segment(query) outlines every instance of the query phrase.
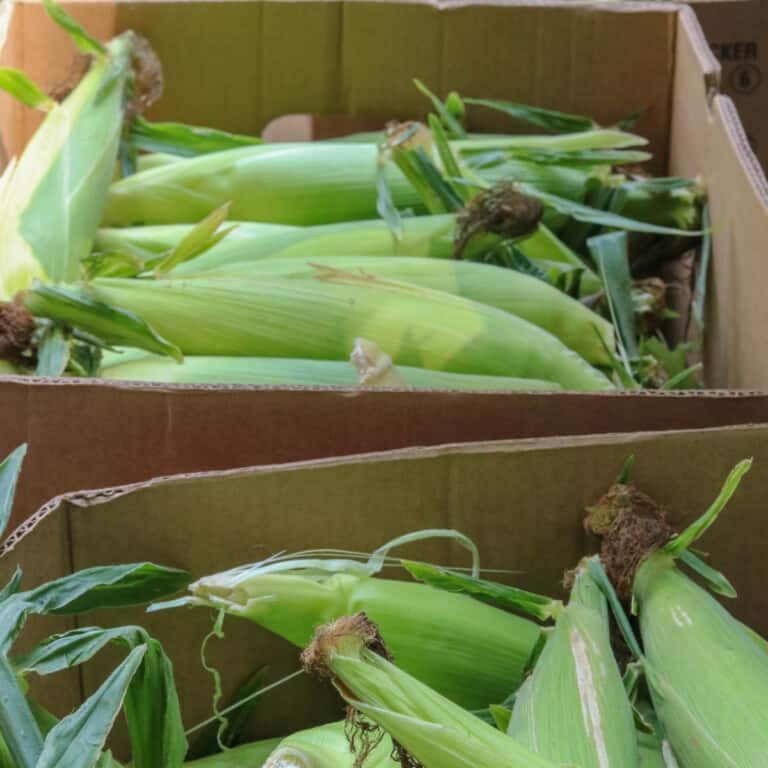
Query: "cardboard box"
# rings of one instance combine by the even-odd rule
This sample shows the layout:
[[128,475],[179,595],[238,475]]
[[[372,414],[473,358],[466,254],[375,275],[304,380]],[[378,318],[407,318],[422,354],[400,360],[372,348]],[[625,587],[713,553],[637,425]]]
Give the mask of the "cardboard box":
[[380,390],[326,390],[282,388],[141,386],[99,381],[75,383],[11,378],[0,382],[0,456],[5,456],[22,441],[29,444],[26,467],[18,489],[14,520],[18,524],[51,498],[65,492],[137,482],[157,476],[313,459],[417,446],[544,436],[696,428],[768,421],[768,396],[746,392],[686,394],[630,393],[597,394],[404,392]]
[[[750,455],[756,462],[719,522],[707,534],[700,545],[712,554],[711,562],[731,579],[742,597],[728,606],[762,633],[768,632],[765,556],[768,538],[764,515],[768,484],[768,424],[721,429],[543,439],[421,448],[166,479],[128,487],[74,494],[54,500],[13,537],[0,561],[0,584],[20,564],[27,587],[92,565],[146,560],[186,568],[195,578],[279,552],[328,547],[368,551],[402,533],[421,528],[455,528],[468,534],[480,547],[483,568],[507,570],[499,577],[546,594],[559,595],[563,572],[596,546],[582,528],[583,510],[609,488],[628,454],[636,455],[634,481],[667,508],[676,527],[701,514],[716,495],[731,466]],[[97,612],[74,621],[62,618],[36,622],[23,637],[28,642],[48,632],[74,626],[106,626],[140,622],[162,640],[174,663],[187,725],[201,721],[210,710],[211,681],[199,663],[200,641],[212,626],[211,611],[193,609],[151,614],[135,609]],[[261,664],[270,664],[270,680],[298,669],[298,650],[245,620],[228,619],[225,623],[226,640],[210,643],[210,655],[229,687]],[[260,726],[275,733],[341,714],[332,690],[301,678],[262,702]],[[105,655],[76,670],[45,678],[43,696],[56,712],[66,712],[102,680],[116,657]],[[467,554],[442,540],[408,547],[406,556],[459,565],[467,564]]]
[[[730,99],[717,94],[720,73],[690,9],[660,4],[492,3],[367,2],[192,0],[183,3],[184,24],[176,1],[82,0],[65,5],[87,28],[105,39],[130,26],[149,38],[165,64],[166,92],[152,117],[181,119],[241,131],[258,131],[280,116],[306,112],[361,120],[422,115],[426,103],[410,82],[417,75],[433,88],[535,103],[589,114],[608,125],[640,107],[647,107],[638,130],[650,138],[658,172],[705,175],[709,182],[715,231],[707,358],[711,386],[768,389],[768,315],[762,282],[768,227],[766,181],[747,145]],[[765,421],[766,398],[751,395],[621,396],[435,394],[308,389],[204,388],[129,386],[73,380],[51,381],[0,379],[0,453],[30,441],[29,470],[22,483],[17,510],[19,520],[54,495],[79,488],[133,482],[159,475],[447,442],[648,429],[686,428]],[[66,35],[48,20],[38,0],[0,4],[7,22],[0,37],[0,64],[21,67],[47,89],[59,84],[72,69],[74,50]],[[40,118],[3,95],[0,99],[0,133],[10,154],[19,151]],[[487,109],[472,116],[474,128],[494,131],[507,123]]]
[[734,101],[745,128],[747,138],[764,168],[768,166],[768,3],[763,0],[690,0],[695,9],[710,45],[722,68],[722,90]]

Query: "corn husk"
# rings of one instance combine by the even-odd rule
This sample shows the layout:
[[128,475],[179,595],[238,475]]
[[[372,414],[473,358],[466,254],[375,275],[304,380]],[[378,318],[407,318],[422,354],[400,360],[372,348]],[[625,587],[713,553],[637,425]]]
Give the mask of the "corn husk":
[[[390,354],[395,364],[442,371],[546,380],[574,390],[612,389],[612,385],[605,376],[547,332],[509,313],[455,296],[407,284],[338,272],[323,273],[313,280],[286,279],[267,282],[218,279],[164,280],[98,279],[89,284],[86,294],[101,302],[131,312],[148,322],[163,339],[180,348],[183,354],[345,360],[357,337],[371,339]],[[34,289],[27,294],[25,305],[34,315],[67,321],[66,311]],[[81,330],[88,331],[87,320],[80,317]]]
[[[283,739],[264,763],[264,768],[355,768],[355,756],[351,751],[345,732],[345,724],[340,721],[295,733]],[[365,763],[366,768],[397,768],[398,764],[391,757],[392,746],[388,739],[382,739],[378,746],[367,756]]]
[[685,768],[757,768],[764,765],[768,749],[768,711],[764,705],[768,698],[768,656],[748,630],[706,591],[678,570],[672,557],[659,552],[650,556],[637,572],[634,589],[645,656],[645,667],[655,709],[679,763]]
[[105,203],[105,198],[116,162],[123,121],[125,90],[131,71],[132,33],[125,33],[108,44],[105,53],[93,55],[88,73],[61,104],[49,103],[45,118],[17,161],[10,162],[0,182],[0,300],[10,300],[18,291],[28,288],[37,277],[56,281],[76,279],[79,274],[79,263],[90,251]]
[[227,277],[269,280],[276,277],[300,277],[311,278],[318,273],[317,267],[355,272],[408,283],[466,298],[513,314],[549,332],[589,362],[596,365],[611,365],[611,353],[615,345],[612,325],[583,304],[537,278],[504,268],[474,262],[403,257],[320,256],[309,258],[306,262],[293,259],[268,259],[237,264],[202,273],[204,277]]
[[[103,219],[104,226],[127,226],[137,224],[163,224],[196,223],[226,203],[231,203],[230,218],[237,220],[297,225],[307,225],[376,217],[376,148],[362,145],[271,144],[219,152],[172,163],[122,179],[111,186]],[[393,169],[386,174],[393,196],[400,206],[419,208],[419,198],[401,175]]]
[[500,731],[471,714],[393,664],[381,655],[386,652],[376,626],[360,612],[320,628],[311,644],[301,657],[308,672],[331,677],[340,694],[357,713],[385,730],[413,759],[426,768],[553,768],[556,764],[530,751]]
[[[184,384],[282,386],[330,386],[353,387],[358,385],[426,389],[507,391],[560,390],[557,384],[539,380],[448,373],[404,366],[397,367],[398,381],[383,381],[372,376],[370,369],[358,370],[348,362],[282,358],[262,358],[205,356],[187,356],[181,364],[172,360],[138,350],[127,349],[117,353],[107,352],[102,363],[101,378],[114,380],[173,383]],[[10,364],[7,372],[12,372]]]
[[532,622],[481,603],[467,596],[438,590],[422,584],[373,577],[365,564],[339,558],[320,562],[315,558],[286,556],[202,578],[191,586],[188,604],[209,606],[254,622],[301,648],[311,640],[315,628],[350,613],[364,610],[387,634],[389,644],[403,669],[465,707],[479,709],[502,700],[517,687],[540,637],[540,628]]
[[[170,224],[199,221],[226,203],[231,203],[231,219],[305,225],[375,218],[377,214],[377,182],[379,150],[375,145],[337,142],[303,143],[262,145],[213,153],[172,163],[136,174],[112,184],[103,221],[105,226],[128,226],[136,224]],[[491,184],[506,179],[527,184],[576,201],[584,198],[587,181],[596,174],[606,175],[611,167],[604,165],[563,165],[540,163],[510,158],[482,172],[483,179]],[[561,138],[541,136],[475,140],[453,143],[458,151],[476,152],[513,147],[545,147]],[[418,194],[394,166],[388,165],[383,172],[395,207],[402,209],[424,210]],[[610,143],[636,145],[638,138],[619,132],[605,132]]]
[[[234,263],[250,262],[266,258],[302,258],[322,256],[401,256],[453,259],[455,218],[451,213],[403,218],[400,238],[395,237],[384,220],[372,220],[306,227],[295,227],[238,221],[227,237],[196,258],[175,267],[174,274],[181,275],[216,269]],[[599,278],[574,254],[542,225],[534,234],[515,244],[521,253],[536,264],[544,273],[554,279],[566,272],[582,269],[582,294],[598,293],[602,286]],[[159,253],[177,246],[192,229],[192,225],[160,225],[99,230],[94,248],[98,251],[131,251],[138,249]],[[468,260],[481,259],[500,242],[499,236],[489,235],[468,245],[463,256]]]
[[611,646],[609,617],[606,599],[584,566],[577,570],[568,605],[562,610],[531,675],[518,691],[507,733],[522,744],[557,763],[585,768],[639,768],[639,756],[633,713]]

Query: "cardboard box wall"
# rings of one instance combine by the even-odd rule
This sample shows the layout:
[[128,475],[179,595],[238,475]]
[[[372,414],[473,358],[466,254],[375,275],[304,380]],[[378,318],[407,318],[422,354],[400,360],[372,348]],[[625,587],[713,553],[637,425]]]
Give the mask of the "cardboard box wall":
[[723,92],[733,99],[745,128],[748,139],[763,167],[768,168],[768,2],[764,0],[689,0],[696,12],[708,41],[722,68],[721,84]]
[[[651,4],[583,6],[572,2],[511,4],[316,2],[206,0],[141,2],[86,0],[64,4],[85,26],[104,39],[130,26],[149,38],[165,64],[166,93],[152,116],[256,132],[278,117],[298,112],[380,119],[420,115],[426,105],[410,81],[416,75],[434,88],[511,99],[586,113],[609,125],[641,106],[647,108],[637,129],[650,138],[657,170],[708,177],[715,228],[707,362],[711,385],[768,390],[768,309],[764,301],[764,248],[768,238],[765,180],[750,153],[730,99],[717,94],[720,72],[690,9]],[[7,452],[23,440],[30,442],[29,471],[20,488],[17,517],[25,516],[53,495],[87,486],[120,484],[159,475],[446,442],[594,432],[698,427],[766,420],[764,399],[757,396],[666,400],[562,395],[544,396],[390,393],[309,390],[124,386],[68,380],[48,382],[0,379],[0,452]],[[2,4],[6,19],[0,64],[21,67],[47,89],[60,83],[71,72],[74,50],[66,35],[49,21],[36,0]],[[0,133],[9,152],[18,152],[40,117],[0,95]],[[506,123],[491,111],[473,114],[473,128],[494,130]]]
[[[730,468],[743,457],[754,456],[755,464],[717,525],[708,532],[701,545],[733,582],[741,597],[728,606],[763,633],[768,632],[765,501],[768,496],[768,424],[709,430],[541,439],[424,448],[164,479],[135,486],[69,495],[53,501],[12,538],[0,562],[0,583],[20,564],[28,587],[91,565],[148,560],[187,569],[195,578],[279,552],[328,547],[368,551],[396,536],[418,528],[456,528],[478,542],[484,568],[513,570],[499,577],[543,593],[559,595],[563,572],[596,546],[581,525],[584,509],[609,488],[627,455],[635,454],[635,482],[667,508],[677,527],[701,513],[714,498]],[[59,619],[33,622],[23,637],[28,642],[66,627],[141,623],[162,641],[173,661],[187,725],[201,721],[210,711],[211,682],[199,663],[200,642],[213,623],[210,610],[193,609],[145,615],[140,609],[101,611],[75,620]],[[271,681],[298,668],[298,650],[244,620],[225,621],[226,640],[211,643],[209,653],[229,687],[259,666],[269,663]],[[333,692],[302,677],[263,701],[256,717],[262,731],[274,734],[341,714]],[[77,670],[45,678],[41,695],[56,712],[67,712],[102,680],[118,657],[105,654]],[[458,565],[467,564],[467,553],[441,541],[409,547],[407,556]]]

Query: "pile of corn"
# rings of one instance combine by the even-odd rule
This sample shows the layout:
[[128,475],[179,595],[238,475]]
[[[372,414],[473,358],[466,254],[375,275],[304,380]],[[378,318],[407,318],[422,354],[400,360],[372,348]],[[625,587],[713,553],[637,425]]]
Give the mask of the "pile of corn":
[[[411,533],[379,549],[367,560],[331,550],[284,555],[201,579],[190,586],[190,596],[164,606],[203,606],[252,621],[300,648],[304,672],[331,681],[348,706],[346,721],[315,727],[280,740],[247,744],[199,762],[199,766],[263,765],[267,768],[339,768],[417,766],[432,768],[505,767],[509,768],[759,768],[768,756],[768,646],[710,595],[706,587],[727,597],[736,595],[728,581],[689,549],[720,513],[752,463],[746,460],[735,467],[714,504],[681,534],[673,535],[662,510],[623,476],[589,512],[586,527],[603,537],[601,554],[585,557],[567,577],[569,596],[566,603],[479,578],[475,561],[472,575],[390,556],[391,547],[433,535],[453,536],[473,546],[454,531]],[[377,576],[384,565],[402,565],[415,581],[401,581]],[[623,606],[632,606],[632,621]]]
[[[699,179],[654,179],[640,169],[649,158],[644,139],[621,127],[603,128],[586,118],[501,102],[466,99],[452,93],[444,103],[419,84],[435,109],[427,122],[392,125],[383,133],[315,143],[269,144],[255,138],[177,124],[153,124],[135,115],[156,96],[147,72],[158,66],[145,42],[128,32],[103,46],[48,0],[48,12],[92,59],[88,73],[60,104],[45,95],[21,72],[0,69],[0,85],[46,116],[33,138],[0,179],[0,315],[0,357],[4,371],[187,383],[366,385],[437,388],[602,390],[620,387],[692,386],[695,370],[686,367],[687,346],[670,351],[663,335],[673,313],[665,306],[664,265],[694,251],[702,241],[704,192]],[[468,134],[465,128],[468,109],[496,109],[548,131],[531,135]]]
[[[601,553],[584,557],[567,576],[567,602],[481,578],[477,549],[471,540],[454,530],[417,531],[395,539],[369,555],[327,549],[276,555],[258,563],[207,576],[193,583],[184,572],[147,563],[95,567],[22,591],[20,570],[0,592],[0,762],[1,768],[122,768],[105,747],[116,716],[123,709],[128,727],[133,768],[421,768],[763,768],[768,754],[768,644],[710,595],[736,596],[728,579],[694,553],[695,542],[716,520],[752,463],[748,459],[735,466],[709,510],[675,536],[661,507],[629,482],[629,468],[587,514],[585,527],[602,538]],[[218,614],[213,632],[203,639],[202,666],[215,673],[217,690],[211,719],[185,729],[172,666],[161,645],[141,626],[79,626],[16,652],[16,643],[30,615],[69,615],[154,601],[152,611],[201,606]],[[264,687],[261,669],[221,706],[221,680],[204,656],[208,636],[226,638],[222,625],[226,614],[255,623],[295,646],[302,666],[289,676]],[[247,742],[254,701],[281,695],[280,685],[303,673],[331,681],[347,706],[347,718],[265,741]],[[87,663],[108,644],[124,649],[125,658],[81,706],[60,720],[41,706],[27,684],[29,675],[47,675]],[[435,536],[447,538],[473,552],[471,572],[394,557],[392,548]],[[7,520],[25,450],[23,445],[0,464],[0,531]],[[407,579],[382,577],[384,567],[400,567]],[[158,603],[187,586],[187,596]]]

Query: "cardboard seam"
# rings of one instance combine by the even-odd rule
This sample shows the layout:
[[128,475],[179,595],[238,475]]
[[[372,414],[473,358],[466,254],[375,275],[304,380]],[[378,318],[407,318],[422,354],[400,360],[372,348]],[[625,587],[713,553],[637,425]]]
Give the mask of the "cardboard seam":
[[738,111],[732,99],[724,94],[718,94],[715,100],[720,109],[726,129],[731,140],[737,148],[739,159],[745,167],[750,183],[760,199],[764,207],[768,208],[768,180],[763,169],[756,156],[748,139]]
[[710,102],[721,89],[721,66],[711,49],[707,41],[700,23],[693,10],[687,5],[679,8],[679,17],[689,36],[696,54],[704,72],[706,93]]
[[[101,387],[118,390],[138,391],[147,394],[170,393],[214,394],[232,392],[252,393],[293,392],[312,392],[338,395],[342,397],[371,396],[399,393],[403,394],[474,395],[493,397],[510,397],[533,396],[557,399],[565,396],[569,398],[591,398],[597,394],[593,391],[561,390],[501,390],[404,388],[400,387],[346,387],[326,385],[249,385],[227,384],[190,384],[118,380],[94,378],[25,376],[17,375],[1,375],[0,387],[5,384],[17,385],[25,388],[44,387],[70,387],[74,389],[84,389],[90,387]],[[743,399],[758,397],[768,397],[768,389],[720,389],[683,390],[624,390],[600,391],[600,398],[630,398],[639,397],[669,399],[708,398],[726,399],[730,398]]]
[[62,507],[66,507],[68,515],[74,507],[85,509],[119,497],[165,485],[177,485],[204,479],[223,481],[256,475],[300,471],[324,470],[328,467],[375,463],[384,461],[425,460],[459,453],[478,454],[503,452],[514,453],[541,450],[563,450],[574,446],[583,447],[599,444],[642,443],[658,439],[713,434],[735,434],[768,429],[768,422],[750,422],[744,424],[714,427],[672,430],[656,430],[644,432],[622,432],[580,435],[538,437],[489,441],[448,443],[432,446],[420,446],[298,461],[241,467],[227,470],[195,472],[161,476],[147,480],[115,487],[73,492],[58,495],[17,527],[0,546],[0,557],[7,555],[43,521]]

